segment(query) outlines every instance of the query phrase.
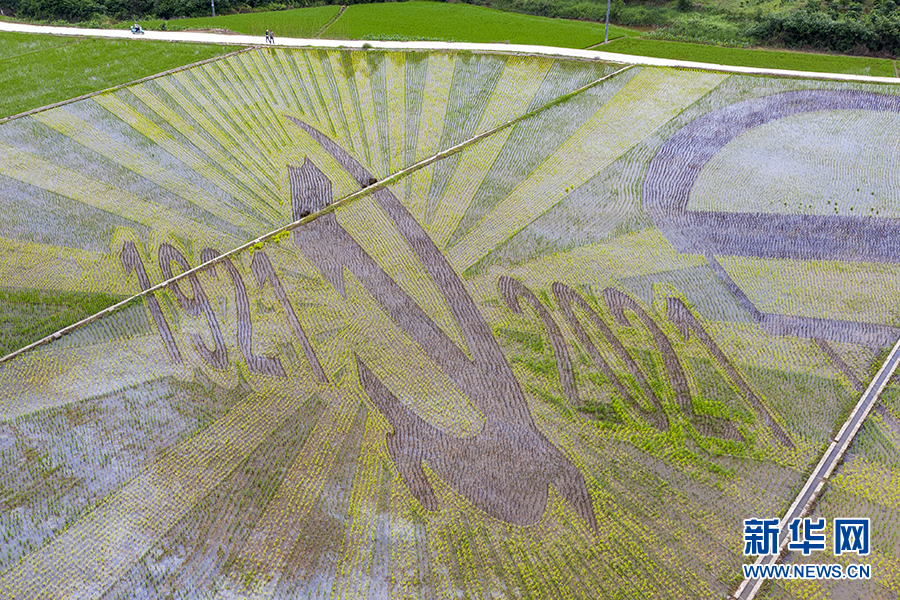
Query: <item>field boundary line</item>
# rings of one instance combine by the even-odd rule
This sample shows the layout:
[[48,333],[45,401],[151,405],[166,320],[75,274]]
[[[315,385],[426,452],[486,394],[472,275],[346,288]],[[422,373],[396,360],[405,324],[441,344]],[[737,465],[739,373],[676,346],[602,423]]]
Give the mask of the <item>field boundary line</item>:
[[343,197],[317,212],[280,227],[228,251],[211,260],[204,262],[169,279],[165,280],[77,322],[0,358],[0,365],[11,360],[24,353],[48,343],[130,305],[134,302],[181,280],[189,277],[280,235],[350,204],[354,201],[378,191],[433,163],[458,153],[477,142],[565,101],[589,89],[636,66],[628,65],[548,102],[535,109],[461,142],[397,172],[375,183]]
[[[819,497],[825,485],[858,433],[900,363],[900,339],[898,339],[878,371],[845,421],[838,433],[833,436],[828,447],[812,471],[808,479],[786,512],[780,524],[777,553],[758,556],[753,564],[759,566],[775,564],[786,551],[789,539],[789,527],[790,521],[808,514]],[[741,600],[753,600],[766,579],[762,578],[751,579],[745,578],[731,597]]]
[[[75,38],[73,40],[54,46],[32,50],[15,55],[8,56],[0,58],[0,62],[16,59],[33,54],[67,46],[81,42],[85,38]],[[896,70],[896,60],[895,62],[895,72]]]
[[[539,55],[570,59],[576,59],[648,66],[680,68],[741,74],[892,84],[900,83],[900,78],[887,77],[726,65],[595,51],[533,45],[420,41],[338,40],[291,38],[280,38],[274,46],[323,49],[426,51],[474,52],[498,54]],[[148,31],[139,39],[187,42],[227,45],[259,46],[259,36],[182,32]],[[0,31],[59,35],[128,38],[135,37],[128,31],[32,25],[0,21]]]
[[55,108],[103,94],[115,91],[129,86],[136,85],[185,70],[234,56],[249,51],[256,49],[260,46],[253,46],[240,49],[218,56],[206,59],[157,73],[135,80],[100,90],[33,109],[5,117],[0,118],[0,124],[16,119],[29,116]]
[[328,29],[331,26],[341,17],[348,7],[347,5],[341,5],[339,12],[330,20],[319,29],[314,35],[314,37],[318,38],[322,36]]

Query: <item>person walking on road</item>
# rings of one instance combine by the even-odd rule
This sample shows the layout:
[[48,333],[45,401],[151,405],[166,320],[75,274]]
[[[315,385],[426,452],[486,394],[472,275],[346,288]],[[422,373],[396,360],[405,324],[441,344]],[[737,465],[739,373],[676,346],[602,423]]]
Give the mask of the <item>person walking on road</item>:
[[269,43],[274,44],[274,31],[269,31]]
[[267,29],[265,33],[265,39],[266,43],[269,43],[270,35],[270,30]]

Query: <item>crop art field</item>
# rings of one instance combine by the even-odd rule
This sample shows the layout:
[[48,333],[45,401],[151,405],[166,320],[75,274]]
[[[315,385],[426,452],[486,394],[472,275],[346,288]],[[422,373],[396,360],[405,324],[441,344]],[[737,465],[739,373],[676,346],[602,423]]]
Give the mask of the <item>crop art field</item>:
[[[14,598],[720,598],[742,580],[744,519],[781,517],[900,333],[896,285],[900,255],[895,141],[900,133],[900,98],[895,87],[752,77],[518,56],[256,49],[0,125],[0,286],[5,296],[128,297],[176,278],[116,312],[0,364],[0,594]],[[811,582],[764,587],[767,598],[888,597],[900,594],[899,510],[900,400],[892,383],[814,510],[817,515],[872,518],[872,578],[866,582]],[[20,338],[47,329],[16,316],[0,325]],[[301,219],[299,225],[231,255],[228,251]],[[383,183],[386,178],[443,152],[437,160]],[[822,563],[844,557],[788,557]],[[368,186],[359,198],[329,206]]]

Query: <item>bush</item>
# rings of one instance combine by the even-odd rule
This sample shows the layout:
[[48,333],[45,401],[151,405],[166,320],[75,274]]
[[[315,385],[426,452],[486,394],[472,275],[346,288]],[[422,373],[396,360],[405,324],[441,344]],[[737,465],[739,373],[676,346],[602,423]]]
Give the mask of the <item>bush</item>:
[[791,14],[778,14],[768,16],[748,30],[748,35],[761,42],[776,43],[795,48],[804,47],[841,52],[848,52],[860,48],[873,52],[884,50],[896,52],[896,37],[897,27],[895,22],[882,22],[878,34],[873,26],[865,21],[845,19],[835,20],[824,13],[802,10]]

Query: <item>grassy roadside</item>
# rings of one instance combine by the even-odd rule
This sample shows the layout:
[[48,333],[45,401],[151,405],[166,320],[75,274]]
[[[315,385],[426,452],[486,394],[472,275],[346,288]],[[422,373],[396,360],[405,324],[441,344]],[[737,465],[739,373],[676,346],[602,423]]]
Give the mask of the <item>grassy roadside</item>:
[[[420,40],[437,40],[479,43],[501,43],[528,44],[572,48],[584,48],[602,42],[604,38],[604,23],[546,18],[506,12],[465,4],[452,4],[440,2],[411,1],[407,2],[350,5],[322,36],[326,38]],[[620,27],[610,26],[610,39],[637,33]]]
[[596,50],[635,55],[738,66],[864,75],[890,77],[895,77],[893,61],[886,59],[767,50],[732,48],[690,43],[630,38],[622,38],[596,48]]
[[0,32],[0,87],[4,92],[0,97],[0,117],[4,117],[131,81],[167,70],[234,51],[235,47],[196,44],[45,36]]

